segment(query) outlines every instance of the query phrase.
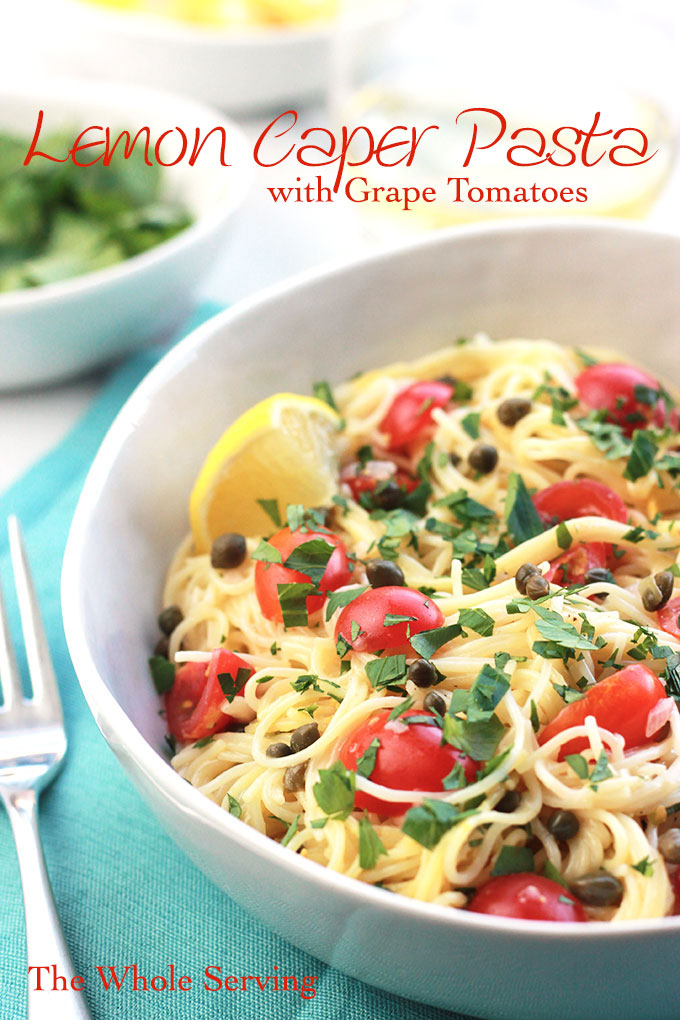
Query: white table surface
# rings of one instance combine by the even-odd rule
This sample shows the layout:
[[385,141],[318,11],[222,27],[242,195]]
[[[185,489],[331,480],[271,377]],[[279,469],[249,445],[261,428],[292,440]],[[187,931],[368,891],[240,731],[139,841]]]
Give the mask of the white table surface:
[[[358,221],[344,203],[317,205],[273,206],[264,186],[255,184],[248,203],[210,277],[205,282],[197,297],[223,303],[231,303],[287,276],[321,264],[354,256],[370,247]],[[0,493],[4,490],[32,464],[63,437],[98,391],[103,377],[94,376],[71,384],[40,391],[0,395]],[[678,165],[649,220],[651,225],[680,230],[680,169]],[[12,36],[6,25],[4,40],[0,37],[0,62],[5,73],[20,56],[25,71],[28,59],[19,47],[7,45]],[[307,116],[310,124],[324,123],[320,112],[310,111]],[[597,6],[601,0],[585,0]],[[254,137],[258,125],[250,125]]]

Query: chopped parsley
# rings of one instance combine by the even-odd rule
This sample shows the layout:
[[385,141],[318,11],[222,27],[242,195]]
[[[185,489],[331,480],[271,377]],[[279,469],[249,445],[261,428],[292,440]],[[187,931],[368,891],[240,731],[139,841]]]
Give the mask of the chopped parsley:
[[343,608],[369,589],[367,585],[338,592],[329,592],[326,613],[326,620],[329,621],[333,615],[339,608]]
[[510,535],[516,543],[520,544],[544,532],[544,527],[532,501],[522,477],[514,471],[509,477],[504,511],[505,519]]
[[426,799],[423,803],[412,808],[407,812],[402,828],[403,832],[427,849],[433,849],[439,842],[446,832],[464,819],[478,813],[477,809],[460,810],[457,806],[440,800]]
[[258,499],[256,501],[273,522],[277,528],[281,528],[282,524],[278,502],[276,499]]
[[235,679],[230,672],[222,673],[218,673],[217,677],[220,687],[228,702],[231,703],[242,688],[251,675],[251,669],[244,667],[238,669]]
[[492,636],[494,628],[494,620],[484,609],[474,608],[460,610],[458,622],[461,627],[470,629],[482,636]]
[[569,549],[573,541],[572,536],[566,524],[563,521],[558,524],[556,531],[556,537],[558,545],[561,549],[565,550]]
[[281,552],[273,546],[265,539],[261,539],[258,545],[251,555],[252,559],[258,561],[267,563],[282,564],[283,561]]
[[652,468],[658,448],[657,442],[650,432],[646,430],[636,430],[633,435],[632,448],[623,475],[626,479],[634,481],[647,475]]
[[355,781],[355,774],[344,766],[339,759],[327,769],[319,769],[319,781],[313,786],[313,792],[318,805],[330,818],[342,820],[348,817],[354,807]]
[[479,438],[480,432],[480,428],[481,412],[470,412],[461,419],[461,426],[470,438],[475,439]]
[[413,648],[419,656],[429,660],[441,647],[462,634],[462,627],[457,623],[424,631],[411,637],[410,642]]
[[407,672],[406,657],[402,654],[373,659],[366,664],[366,673],[371,684],[376,690],[387,687],[404,679]]
[[154,685],[156,690],[159,695],[163,695],[169,692],[172,688],[174,684],[175,674],[175,665],[166,658],[162,656],[154,655],[148,661],[149,667]]
[[528,847],[505,844],[501,849],[491,871],[492,877],[518,873],[534,872],[535,866],[533,854]]
[[238,800],[229,793],[227,795],[229,807],[229,813],[235,817],[240,818],[242,814],[242,809],[241,805]]
[[329,560],[335,550],[335,546],[322,538],[314,538],[299,545],[291,551],[284,564],[286,568],[300,572],[307,576],[314,585],[319,585],[323,576]]
[[285,629],[296,626],[308,626],[307,597],[319,593],[316,585],[310,582],[288,582],[277,584],[277,589],[284,627]]
[[281,841],[281,845],[285,847],[289,844],[297,832],[298,830],[300,815],[296,815],[287,830]]
[[330,386],[326,380],[322,380],[314,383],[312,392],[314,397],[322,401],[332,408],[334,411],[338,412],[338,408]]
[[652,877],[654,872],[653,862],[650,861],[648,856],[647,856],[635,864],[632,865],[633,868],[645,877]]
[[376,737],[371,742],[361,756],[357,759],[356,768],[356,773],[364,778],[369,779],[375,766],[377,757],[377,753],[380,747],[380,740]]
[[380,856],[387,855],[387,851],[379,837],[375,831],[368,818],[366,813],[359,820],[359,864],[362,869],[367,870],[374,868]]

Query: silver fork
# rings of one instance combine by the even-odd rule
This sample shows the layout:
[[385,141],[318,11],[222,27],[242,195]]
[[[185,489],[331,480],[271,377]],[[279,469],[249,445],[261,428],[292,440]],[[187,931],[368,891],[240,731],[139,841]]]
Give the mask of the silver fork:
[[[33,695],[31,699],[23,698],[20,677],[12,648],[2,594],[0,589],[0,680],[4,701],[0,714],[0,793],[8,812],[17,849],[25,907],[27,958],[29,967],[44,967],[50,970],[29,971],[28,1020],[54,1020],[59,1017],[74,1020],[91,1020],[83,994],[73,986],[74,970],[58,917],[42,850],[38,828],[37,805],[39,793],[57,774],[67,747],[59,694],[18,521],[12,516],[8,522],[10,549]],[[41,977],[42,990],[37,990],[37,974]],[[65,990],[52,990],[53,982],[61,989],[65,984]],[[51,980],[57,973],[64,981]]]

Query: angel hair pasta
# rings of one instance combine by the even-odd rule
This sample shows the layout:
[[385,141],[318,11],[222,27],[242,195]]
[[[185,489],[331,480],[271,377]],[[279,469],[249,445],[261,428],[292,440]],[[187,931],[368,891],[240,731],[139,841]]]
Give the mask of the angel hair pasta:
[[332,391],[326,383],[316,388],[333,423],[332,495],[322,507],[306,507],[304,495],[281,506],[280,463],[272,458],[251,503],[268,527],[211,536],[212,548],[202,549],[194,534],[181,544],[169,569],[152,672],[165,701],[168,728],[179,746],[171,764],[190,784],[234,815],[302,856],[366,883],[447,907],[537,919],[578,921],[654,918],[674,913],[680,858],[680,593],[676,594],[680,540],[680,445],[674,400],[653,377],[608,352],[567,349],[549,342],[491,341],[482,335],[416,361],[365,373]]

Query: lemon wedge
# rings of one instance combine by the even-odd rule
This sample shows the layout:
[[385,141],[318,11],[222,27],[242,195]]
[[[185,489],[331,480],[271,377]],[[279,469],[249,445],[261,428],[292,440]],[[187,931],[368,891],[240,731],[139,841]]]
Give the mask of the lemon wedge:
[[273,521],[258,501],[276,500],[283,518],[288,504],[318,506],[327,505],[338,486],[337,447],[341,420],[335,411],[319,399],[282,392],[266,399],[248,410],[227,429],[209,453],[192,490],[189,508],[191,525],[196,551],[202,553],[209,551],[215,538],[226,532],[237,532],[249,536],[268,534],[273,530]]

